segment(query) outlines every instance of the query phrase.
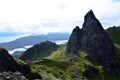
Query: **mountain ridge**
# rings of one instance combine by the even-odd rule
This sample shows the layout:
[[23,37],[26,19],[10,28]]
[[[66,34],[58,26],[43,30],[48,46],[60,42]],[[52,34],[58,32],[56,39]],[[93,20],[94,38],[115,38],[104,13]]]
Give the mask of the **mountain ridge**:
[[25,46],[37,44],[44,41],[49,40],[49,41],[58,40],[67,40],[69,38],[69,34],[65,33],[50,33],[46,35],[36,35],[28,36],[16,39],[16,40],[8,42],[0,43],[0,46],[8,50],[8,51],[11,50],[18,48],[21,48]]
[[55,44],[55,43],[48,41],[44,41],[46,42],[42,42],[40,43],[35,45],[27,50],[23,53],[22,54],[20,57],[20,59],[25,60],[36,60],[34,59],[38,60],[48,56],[52,54],[50,53],[58,49],[58,45]]

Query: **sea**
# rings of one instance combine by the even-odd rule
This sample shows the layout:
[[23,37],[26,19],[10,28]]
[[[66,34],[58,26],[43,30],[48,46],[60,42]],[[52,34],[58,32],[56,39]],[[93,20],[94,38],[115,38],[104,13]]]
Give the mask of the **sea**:
[[[4,37],[0,37],[0,43],[13,41],[14,40],[21,37],[26,36],[24,35],[20,36],[14,36]],[[25,46],[21,48],[17,48],[13,50],[8,51],[10,55],[11,54],[12,54],[16,51],[25,51],[29,48],[33,46],[34,45],[29,45]],[[54,42],[58,45],[67,43],[69,41],[67,40],[56,40],[51,42]]]
[[[8,51],[9,52],[9,54],[13,54],[15,51],[26,51],[28,48],[32,47],[33,45],[28,45],[28,46],[25,46],[21,48],[17,48],[13,50]],[[55,42],[58,45],[67,43],[68,40],[57,40]],[[53,41],[54,42],[54,41]]]

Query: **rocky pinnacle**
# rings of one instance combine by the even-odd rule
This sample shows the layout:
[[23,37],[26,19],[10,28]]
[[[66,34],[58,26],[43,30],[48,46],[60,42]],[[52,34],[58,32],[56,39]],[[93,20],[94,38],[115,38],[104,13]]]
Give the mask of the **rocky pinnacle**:
[[68,42],[67,47],[66,53],[67,55],[72,54],[78,54],[76,53],[80,50],[84,50],[88,52],[88,58],[93,59],[100,63],[102,66],[106,67],[107,71],[111,73],[115,73],[116,75],[117,71],[118,63],[117,65],[118,59],[118,57],[115,51],[114,46],[114,45],[111,39],[107,33],[103,28],[101,24],[97,18],[95,16],[92,10],[90,10],[84,17],[84,21],[82,29],[79,29],[79,27],[76,27],[73,31]]

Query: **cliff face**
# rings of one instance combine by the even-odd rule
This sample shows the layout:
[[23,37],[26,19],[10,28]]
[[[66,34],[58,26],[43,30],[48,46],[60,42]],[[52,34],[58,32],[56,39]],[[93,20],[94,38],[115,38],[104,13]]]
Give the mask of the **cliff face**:
[[17,68],[16,63],[12,57],[12,56],[8,54],[7,50],[0,48],[0,72],[6,71],[10,71],[14,72],[17,70],[16,66]]
[[[33,73],[29,65],[25,63],[17,63],[13,57],[9,54],[8,55],[8,51],[2,48],[0,48],[0,74],[3,74],[3,76],[5,71],[6,74],[4,75],[9,74],[10,71],[11,73],[13,74],[10,75],[14,77],[14,74],[13,73],[15,72],[17,71],[21,73],[28,79],[32,80],[37,79],[41,79],[42,78],[41,75],[40,75],[37,73]],[[21,75],[17,75],[21,77],[23,76]],[[19,79],[18,77],[17,79]]]
[[107,64],[108,63],[110,62],[108,61],[112,61],[116,58],[116,54],[114,49],[114,45],[113,45],[112,41],[109,36],[105,31],[98,20],[97,20],[92,11],[89,11],[85,16],[85,17],[82,30],[83,31],[82,40],[81,38],[81,43],[82,47],[81,48],[89,52],[90,53],[89,56],[90,58],[94,58],[95,59],[103,65]]
[[87,51],[89,54],[88,53],[88,58],[93,59],[100,63],[102,66],[106,67],[107,71],[112,72],[110,73],[114,73],[116,74],[118,65],[117,62],[118,62],[118,58],[116,53],[114,47],[113,43],[109,36],[103,28],[101,24],[95,16],[92,10],[91,10],[85,15],[84,19],[83,28],[81,29],[76,30],[76,27],[73,31],[73,33],[72,33],[67,45],[67,53],[66,53],[67,55],[71,53],[74,54],[80,50],[80,49],[83,50]]
[[76,55],[77,51],[81,48],[81,39],[82,35],[81,28],[80,30],[78,26],[76,26],[76,27],[73,31],[68,42],[67,47],[67,51],[68,55],[70,53],[75,53]]

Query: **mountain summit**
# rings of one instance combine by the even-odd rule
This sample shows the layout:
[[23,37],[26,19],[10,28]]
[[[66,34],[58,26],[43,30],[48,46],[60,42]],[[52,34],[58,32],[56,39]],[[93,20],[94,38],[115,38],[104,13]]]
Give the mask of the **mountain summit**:
[[20,58],[20,59],[25,60],[36,60],[37,59],[38,60],[44,58],[42,57],[47,57],[48,56],[54,51],[58,49],[58,45],[55,44],[55,43],[48,41],[44,41],[46,42],[42,42],[39,44],[37,44],[25,51]]
[[90,10],[84,17],[83,30],[85,29],[90,30],[88,29],[93,30],[98,30],[96,31],[100,30],[103,30],[103,28],[101,24],[97,18],[95,16],[92,10]]
[[92,19],[96,20],[96,18],[92,10],[88,11],[89,12],[85,15],[84,19],[86,23],[87,20],[94,20]]
[[88,58],[95,60],[98,62],[107,69],[107,71],[111,73],[115,73],[115,74],[117,73],[117,69],[116,68],[118,67],[117,60],[118,62],[118,58],[114,48],[114,45],[112,41],[107,33],[103,28],[101,24],[95,16],[92,10],[91,10],[84,16],[84,20],[83,27],[84,28],[80,29],[77,27],[74,29],[70,37],[69,41],[67,45],[67,54],[66,52],[67,56],[69,54],[78,54],[76,53],[80,50],[84,50],[88,52]]

